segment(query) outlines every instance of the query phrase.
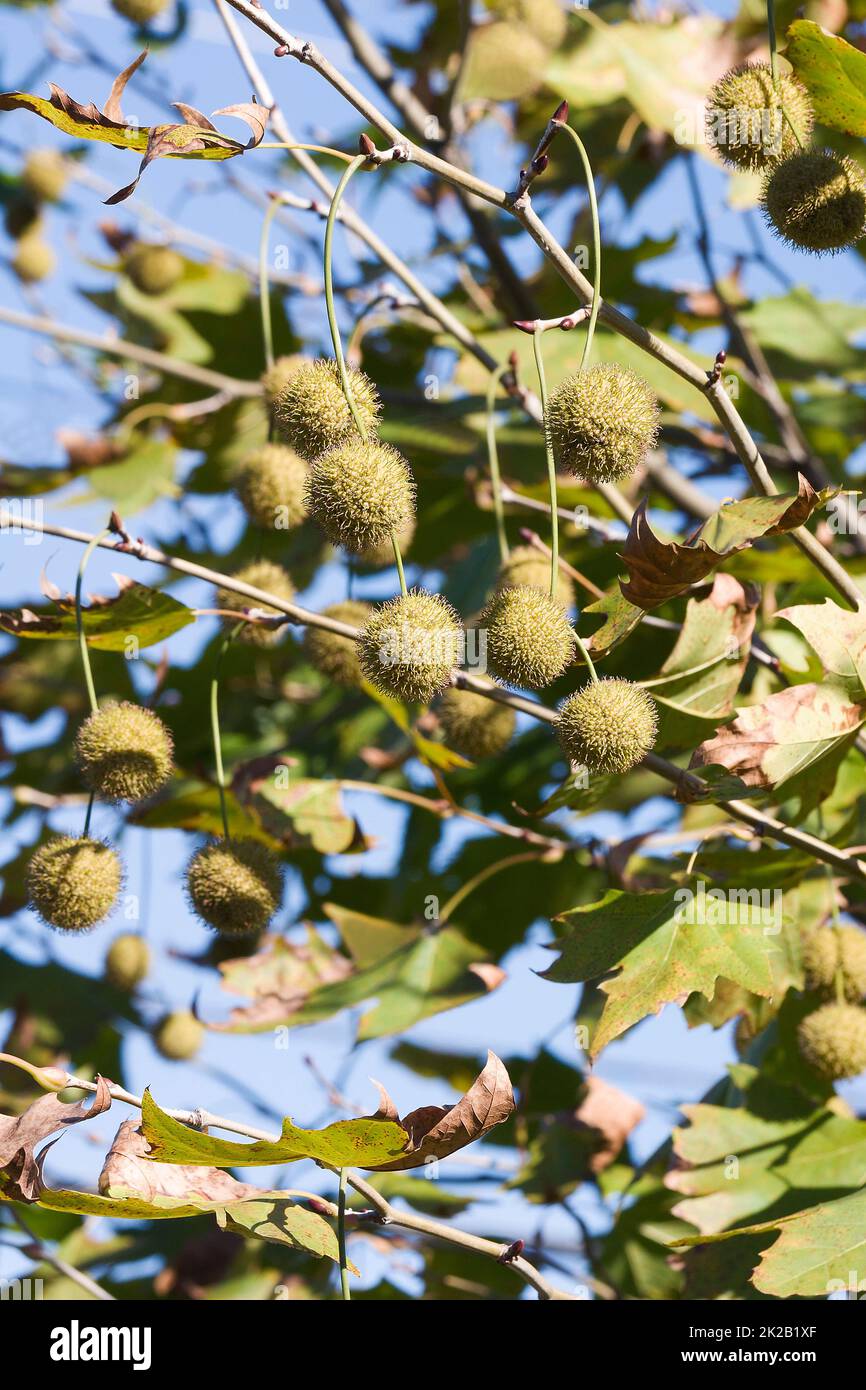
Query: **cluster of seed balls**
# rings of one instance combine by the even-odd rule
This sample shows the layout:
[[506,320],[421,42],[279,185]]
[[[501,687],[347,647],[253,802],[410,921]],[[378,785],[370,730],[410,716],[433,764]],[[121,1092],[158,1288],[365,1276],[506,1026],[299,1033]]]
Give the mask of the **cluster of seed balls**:
[[20,190],[7,204],[4,219],[5,229],[16,243],[11,262],[12,270],[24,284],[35,284],[46,279],[54,273],[57,263],[55,254],[44,234],[43,214],[46,206],[57,202],[62,198],[68,178],[68,165],[62,156],[52,148],[30,150],[22,169]]
[[764,173],[761,202],[768,225],[786,244],[818,254],[835,254],[856,244],[866,232],[866,178],[860,164],[849,156],[810,145],[814,115],[808,93],[792,74],[779,71],[775,84],[769,64],[748,62],[729,71],[712,89],[707,100],[707,138],[730,167]]
[[855,927],[838,926],[816,930],[804,941],[803,958],[807,988],[831,1000],[805,1016],[798,1027],[798,1045],[802,1056],[822,1077],[832,1081],[854,1077],[866,1071],[866,1010],[860,1005],[866,994],[866,935]]

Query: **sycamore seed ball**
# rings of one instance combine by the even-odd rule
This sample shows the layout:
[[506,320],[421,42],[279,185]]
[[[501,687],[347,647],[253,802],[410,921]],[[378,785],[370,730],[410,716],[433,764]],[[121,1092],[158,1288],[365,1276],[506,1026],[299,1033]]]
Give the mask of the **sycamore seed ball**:
[[829,1003],[806,1016],[799,1025],[797,1034],[799,1050],[806,1062],[829,1081],[854,1077],[866,1070],[866,1011],[850,1003]]
[[[393,544],[390,535],[379,543],[362,551],[359,557],[364,564],[375,567],[391,567],[395,562]],[[414,516],[397,531],[397,538],[402,558],[407,555],[414,539],[416,528],[416,522]]]
[[442,695],[437,711],[445,742],[449,748],[473,760],[497,756],[506,748],[514,732],[515,716],[512,709],[473,692],[451,687]]
[[307,516],[305,494],[307,479],[307,465],[296,453],[285,445],[267,444],[246,457],[241,466],[236,486],[237,494],[250,520],[263,529],[289,530],[298,526]]
[[853,1004],[866,996],[866,933],[850,925],[816,930],[804,939],[802,955],[807,987],[812,990],[834,991],[837,973],[841,971],[842,983],[846,999]]
[[479,626],[487,631],[487,655],[489,670],[506,683],[532,689],[543,688],[561,676],[574,658],[575,639],[564,608],[539,589],[526,585],[506,588],[496,593],[479,619]]
[[330,541],[356,555],[388,541],[392,532],[398,532],[413,518],[415,489],[410,467],[400,453],[389,445],[355,438],[335,447],[315,459],[310,468],[306,495],[308,508]]
[[111,802],[139,802],[151,796],[162,787],[171,775],[173,744],[168,728],[154,711],[125,701],[106,705],[88,717],[78,731],[75,748],[77,762],[86,785],[102,799]]
[[[513,548],[500,569],[497,579],[497,589],[513,586],[525,585],[550,593],[550,560],[532,546],[525,545]],[[556,596],[561,605],[566,608],[572,607],[575,599],[574,587],[569,577],[559,568],[557,575]]]
[[[304,650],[309,660],[318,672],[328,680],[342,686],[350,687],[360,685],[363,677],[354,640],[321,628],[308,626],[304,638]],[[323,615],[356,628],[362,628],[372,612],[371,605],[360,601],[347,600],[323,609]]]
[[725,162],[734,167],[755,171],[794,153],[807,143],[815,121],[808,92],[791,74],[779,72],[777,86],[773,81],[770,65],[762,62],[742,64],[725,74],[710,91],[706,106],[706,130],[709,144],[714,147]]
[[35,230],[24,234],[17,243],[11,262],[13,270],[21,281],[28,284],[41,282],[52,275],[56,268],[56,257],[52,248]]
[[27,891],[29,903],[47,925],[69,932],[85,932],[105,919],[115,906],[123,881],[121,861],[113,848],[101,841],[88,837],[57,836],[42,845],[31,858],[27,874]]
[[546,426],[552,445],[557,465],[590,482],[616,482],[629,476],[643,461],[655,442],[658,430],[658,405],[649,385],[630,369],[611,363],[601,363],[565,379],[550,396],[546,417]]
[[185,265],[181,255],[168,247],[142,243],[131,250],[124,261],[125,272],[136,288],[143,294],[154,296],[164,294],[175,286],[183,276]]
[[160,1053],[168,1060],[180,1061],[189,1060],[195,1056],[201,1047],[206,1031],[202,1024],[188,1010],[178,1010],[170,1013],[164,1017],[157,1027],[154,1037],[155,1044]]
[[240,839],[229,842],[216,841],[198,850],[189,863],[186,874],[186,886],[191,906],[204,923],[224,936],[239,936],[260,931],[267,926],[279,907],[282,895],[282,872],[280,863],[266,846],[253,839]]
[[374,611],[367,620],[358,639],[358,656],[362,674],[381,692],[407,702],[427,703],[446,686],[458,658],[461,632],[457,615],[444,597],[421,590],[413,590],[406,595],[390,600]]
[[116,12],[141,27],[146,25],[161,14],[166,9],[168,0],[111,0],[112,6]]
[[[274,562],[263,560],[252,563],[237,572],[231,577],[266,592],[290,603],[295,597],[295,587],[286,571]],[[276,615],[281,611],[268,604],[259,602],[234,591],[220,587],[216,592],[217,607],[241,614],[246,610],[254,610],[265,615]],[[243,627],[235,639],[259,646],[265,647],[277,644],[284,633],[285,625],[272,626],[250,622]],[[231,627],[233,620],[226,617],[223,622]]]
[[[275,398],[273,408],[275,422],[282,435],[301,457],[309,461],[349,439],[357,438],[357,428],[342,388],[338,367],[333,359],[318,359],[301,363]],[[377,391],[367,376],[361,370],[349,369],[348,376],[356,407],[367,432],[375,435],[381,405]]]
[[556,732],[563,750],[572,762],[586,766],[590,772],[605,774],[625,773],[637,764],[653,747],[657,730],[657,716],[654,701],[640,686],[623,679],[607,678],[586,685],[565,702],[557,719]]
[[543,80],[549,54],[543,42],[524,24],[503,20],[476,27],[470,35],[461,87],[463,96],[469,98],[484,98],[501,102],[522,99],[538,89]]
[[300,354],[287,354],[277,358],[270,367],[266,368],[261,377],[261,381],[265,400],[269,408],[273,408],[276,398],[288,384],[305,359]]
[[761,200],[768,225],[784,241],[793,246],[820,254],[834,254],[855,245],[866,233],[866,180],[862,167],[850,157],[828,150],[806,150],[792,155],[774,166],[765,180]]
[[52,149],[38,149],[30,152],[25,161],[22,172],[22,183],[27,193],[38,202],[55,202],[61,198],[67,182],[68,171],[66,162],[58,152]]
[[111,944],[105,957],[105,975],[111,984],[122,990],[131,990],[147,976],[151,959],[150,950],[145,940],[139,935],[129,933],[118,936]]

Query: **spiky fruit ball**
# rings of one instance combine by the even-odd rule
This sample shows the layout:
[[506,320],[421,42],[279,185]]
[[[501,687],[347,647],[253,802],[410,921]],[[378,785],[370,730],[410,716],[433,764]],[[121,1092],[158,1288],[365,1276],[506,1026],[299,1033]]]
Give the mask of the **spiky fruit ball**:
[[657,437],[659,408],[649,384],[631,370],[613,363],[601,363],[565,379],[550,396],[546,416],[546,426],[557,464],[579,477],[594,482],[610,483],[625,479],[642,463]]
[[[374,567],[391,567],[395,562],[393,545],[390,535],[377,545],[366,549],[360,554],[360,560],[366,565]],[[407,555],[414,539],[416,528],[416,522],[414,517],[398,530],[397,535],[398,543],[402,558]]]
[[559,0],[488,0],[487,8],[502,19],[515,21],[525,26],[542,44],[551,49],[555,49],[563,42],[567,29],[567,19],[565,11]]
[[162,787],[171,775],[173,744],[168,728],[155,712],[131,702],[125,701],[106,705],[88,717],[78,731],[75,747],[76,760],[86,785],[102,799],[111,802],[139,802],[151,796]]
[[192,1059],[200,1049],[205,1035],[205,1028],[189,1010],[179,1010],[167,1014],[158,1025],[154,1034],[154,1043],[163,1057],[173,1061],[184,1061]]
[[237,494],[250,520],[263,529],[289,530],[298,526],[306,518],[307,510],[305,495],[308,469],[306,463],[289,447],[279,444],[267,444],[245,457],[241,466],[236,484]]
[[540,590],[528,585],[503,588],[495,594],[479,620],[480,629],[485,630],[488,667],[493,674],[507,683],[531,689],[543,688],[561,676],[573,659],[576,642],[563,606]]
[[374,441],[363,442],[357,437],[323,453],[310,466],[306,495],[308,509],[332,543],[356,554],[385,543],[393,532],[398,532],[413,519],[415,488],[409,465],[399,452],[389,445]]
[[421,590],[412,590],[383,604],[369,616],[357,641],[359,662],[364,677],[383,693],[405,701],[427,703],[446,686],[458,658],[461,632],[457,614],[444,597]]
[[849,1003],[828,1003],[805,1017],[799,1025],[797,1035],[800,1053],[809,1065],[829,1081],[854,1077],[866,1070],[866,1010]]
[[[275,422],[282,435],[301,457],[310,461],[347,440],[358,437],[357,428],[342,388],[338,367],[333,359],[317,359],[301,363],[275,398],[273,408]],[[366,374],[357,369],[349,369],[348,376],[356,408],[368,434],[375,435],[381,404],[377,390]]]
[[131,990],[146,977],[150,969],[151,953],[146,941],[139,935],[128,933],[119,936],[112,942],[106,954],[105,963],[105,975],[109,982],[117,988],[127,991]]
[[761,200],[768,225],[784,241],[793,246],[820,254],[835,254],[856,244],[866,233],[866,180],[862,167],[850,157],[832,151],[815,149],[795,153],[773,167],[765,180]]
[[640,686],[620,678],[607,678],[586,685],[566,700],[559,713],[556,725],[557,736],[564,751],[572,762],[586,766],[589,771],[602,774],[626,773],[653,748],[657,730],[657,715],[654,700]]
[[124,269],[127,276],[141,293],[151,296],[156,296],[166,293],[176,285],[183,276],[185,265],[183,257],[169,247],[143,243],[134,246],[124,259]]
[[[358,686],[363,679],[355,640],[324,629],[308,626],[304,638],[304,649],[308,658],[317,671],[331,682],[347,687]],[[361,601],[347,600],[323,609],[324,616],[357,628],[363,627],[372,612],[371,606]]]
[[471,691],[451,687],[444,692],[436,709],[447,747],[473,760],[497,756],[506,748],[514,732],[515,716],[512,709]]
[[68,177],[68,166],[62,156],[54,149],[35,149],[28,154],[22,170],[22,182],[27,193],[38,202],[53,202],[61,199]]
[[278,395],[287,386],[297,370],[304,363],[304,358],[299,354],[288,354],[278,357],[262,374],[261,381],[266,404],[272,408]]
[[814,116],[808,92],[792,74],[780,72],[775,85],[769,63],[744,63],[727,72],[710,91],[706,105],[706,129],[708,142],[730,166],[756,171],[795,152],[808,142],[814,123]]
[[121,861],[114,849],[102,841],[87,837],[57,836],[38,848],[29,862],[26,885],[29,904],[46,924],[66,932],[85,932],[104,920],[114,908],[122,886],[123,878]]
[[278,910],[282,894],[282,873],[280,863],[265,845],[252,838],[229,841],[215,841],[198,850],[191,859],[186,872],[186,887],[192,909],[204,923],[224,936],[239,936],[263,930]]
[[460,93],[467,98],[484,98],[501,102],[522,99],[538,89],[543,80],[549,54],[543,42],[523,24],[502,20],[476,27],[470,35]]
[[[550,561],[531,545],[513,547],[500,569],[497,579],[497,589],[518,585],[526,585],[549,593],[550,583]],[[574,603],[574,587],[568,576],[560,569],[557,574],[556,597],[563,607],[570,608]]]
[[833,991],[840,971],[845,998],[850,1002],[857,1002],[866,996],[866,933],[854,927],[840,926],[816,930],[808,935],[803,944],[802,957],[807,987],[812,990]]
[[[288,602],[293,600],[296,592],[294,584],[286,571],[273,561],[261,560],[242,568],[231,577]],[[244,611],[254,609],[262,614],[276,616],[281,610],[228,589],[219,587],[216,594],[217,606],[242,615]],[[247,623],[238,634],[237,639],[263,648],[278,643],[284,632],[284,625],[274,627],[262,624]],[[230,626],[234,620],[228,618],[223,621]]]
[[51,246],[35,231],[25,233],[17,243],[11,262],[13,270],[21,281],[28,284],[41,282],[52,275],[56,268],[56,256]]
[[167,7],[168,0],[110,0],[115,11],[140,27],[145,26],[160,15]]

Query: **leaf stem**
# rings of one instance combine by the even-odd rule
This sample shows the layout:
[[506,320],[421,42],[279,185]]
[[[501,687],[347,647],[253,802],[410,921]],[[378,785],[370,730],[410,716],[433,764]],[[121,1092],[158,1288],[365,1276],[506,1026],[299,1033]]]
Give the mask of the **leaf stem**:
[[408,593],[405,577],[401,550],[396,532],[392,530],[391,535],[391,540],[398,574],[400,589],[402,596],[406,597]]
[[268,263],[268,255],[270,231],[273,218],[281,205],[280,195],[272,195],[263,219],[259,247],[259,292],[263,346],[266,368],[272,368],[274,361],[274,353]]
[[346,1247],[346,1189],[348,1170],[344,1167],[339,1170],[338,1215],[338,1236],[340,1271],[342,1301],[351,1301],[351,1295]]
[[367,431],[358,411],[351,386],[343,352],[341,337],[336,315],[334,299],[332,261],[333,257],[333,234],[338,210],[347,186],[354,174],[367,160],[367,155],[360,154],[352,159],[336,187],[330,206],[326,224],[324,243],[324,266],[325,296],[328,321],[342,388],[358,432],[363,442],[367,442]]
[[211,724],[217,785],[219,793],[220,807],[224,838],[226,842],[230,842],[225,791],[226,784],[222,754],[219,712],[219,682],[223,659],[234,638],[245,624],[239,622],[225,635],[219,649],[210,686],[210,706]]
[[559,536],[556,469],[552,445],[547,425],[547,408],[548,398],[542,351],[542,329],[536,329],[532,336],[535,360],[539,383],[539,392],[542,407],[551,514],[551,554],[550,577],[550,598],[555,600],[558,571]]
[[[589,360],[596,325],[601,304],[601,238],[599,213],[593,172],[585,145],[575,129],[567,124],[560,127],[566,131],[577,147],[583,167],[587,188],[592,225],[593,247],[593,295],[588,325],[580,367],[580,371],[585,370]],[[767,1],[772,6],[772,0]]]
[[494,413],[494,405],[496,390],[504,375],[509,371],[510,367],[501,365],[490,374],[487,391],[487,412],[486,427],[488,460],[492,489],[500,558],[502,565],[507,562],[509,551],[504,515]]
[[353,157],[343,151],[327,146],[315,144],[280,142],[262,142],[255,149],[278,149],[290,151],[304,151],[321,153],[340,160],[346,163],[350,163]]
[[78,568],[75,593],[76,626],[86,688],[92,714],[99,712],[84,626],[81,602],[84,574],[91,555],[100,542],[110,534],[110,528],[105,528],[86,545]]
[[474,890],[494,875],[505,869],[521,863],[549,859],[562,857],[550,851],[532,851],[509,856],[488,865],[462,885],[440,910],[438,916],[438,925],[443,925],[449,920],[452,913]]

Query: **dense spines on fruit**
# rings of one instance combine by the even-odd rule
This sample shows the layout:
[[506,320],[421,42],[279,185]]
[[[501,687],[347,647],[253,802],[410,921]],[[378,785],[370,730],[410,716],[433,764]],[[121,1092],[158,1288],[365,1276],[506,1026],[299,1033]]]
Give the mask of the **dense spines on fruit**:
[[121,862],[115,850],[103,841],[86,836],[56,836],[37,849],[30,860],[27,875],[27,892],[29,904],[48,926],[70,933],[86,932],[107,918],[115,906],[122,887],[123,875]]
[[630,369],[611,363],[600,363],[565,379],[551,394],[544,421],[557,465],[590,482],[613,483],[628,477],[644,460],[657,439],[659,407],[648,383]]
[[[301,362],[275,397],[273,405],[274,420],[281,434],[301,457],[310,461],[350,439],[358,439],[358,431],[343,390],[337,363],[331,359],[317,359]],[[349,369],[348,377],[356,408],[368,434],[375,435],[381,405],[377,391],[365,373],[358,369]]]
[[726,163],[734,167],[753,171],[765,168],[777,160],[794,153],[808,142],[815,121],[809,94],[799,81],[789,73],[780,72],[775,84],[769,63],[743,63],[726,73],[709,92],[706,109],[706,128],[708,141]]
[[266,846],[253,839],[240,839],[229,842],[215,841],[204,846],[192,857],[186,871],[186,888],[191,906],[202,921],[222,935],[237,936],[260,931],[267,926],[280,906],[282,891],[282,871],[280,863]]
[[147,942],[139,934],[127,933],[119,936],[112,942],[106,954],[105,963],[105,975],[109,982],[119,989],[128,991],[134,989],[147,975],[150,967],[151,955]]
[[[522,545],[513,548],[501,566],[497,579],[496,589],[524,585],[539,589],[548,595],[550,588],[550,560],[532,546]],[[575,596],[573,583],[562,570],[558,568],[555,597],[566,609],[573,606]]]
[[475,760],[497,756],[506,748],[514,732],[515,716],[511,708],[474,692],[453,687],[446,690],[438,703],[437,712],[444,739],[448,747],[468,758]]
[[183,276],[185,265],[183,257],[169,247],[145,243],[141,243],[134,246],[126,255],[123,264],[126,275],[141,293],[151,296],[158,296],[171,290]]
[[[393,566],[395,562],[393,543],[390,533],[381,542],[360,552],[359,559],[364,565],[380,568]],[[413,515],[396,533],[398,545],[403,559],[409,553],[415,536],[416,526],[416,519]]]
[[411,470],[402,455],[390,445],[354,438],[322,454],[310,465],[306,496],[308,509],[330,541],[354,554],[360,554],[388,541],[393,532],[398,532],[413,520],[415,491]]
[[866,997],[866,933],[855,927],[845,925],[818,929],[810,933],[803,942],[802,956],[807,988],[817,991],[835,992],[837,976],[841,978],[841,985],[846,999],[853,1004]]
[[68,178],[68,166],[63,156],[53,149],[45,148],[30,151],[26,157],[22,171],[22,184],[27,193],[38,202],[56,202],[62,197]]
[[78,730],[75,747],[76,760],[86,785],[103,800],[116,803],[141,801],[155,794],[171,776],[173,748],[171,734],[159,716],[149,709],[127,701],[107,704],[90,715]]
[[154,1042],[158,1050],[167,1060],[178,1061],[191,1060],[200,1050],[206,1030],[189,1010],[178,1010],[168,1013],[159,1023],[154,1034]]
[[280,356],[262,373],[261,381],[264,397],[269,408],[273,408],[276,398],[289,383],[298,369],[306,361],[301,354],[288,354]]
[[[296,591],[290,576],[282,567],[271,561],[261,560],[252,563],[233,574],[232,578],[268,593],[288,603],[294,599]],[[219,587],[216,595],[217,605],[220,609],[238,613],[240,618],[247,609],[266,616],[276,616],[282,611],[269,604],[259,602],[233,590]],[[258,646],[271,646],[278,642],[283,635],[285,626],[249,622],[239,631],[237,639]],[[226,617],[223,621],[230,626],[234,620]]]
[[262,529],[290,530],[298,526],[307,516],[306,493],[308,465],[291,449],[283,444],[266,444],[245,457],[241,465],[236,482],[236,492],[250,520]]
[[782,240],[795,247],[821,254],[834,254],[853,246],[866,234],[866,177],[860,165],[850,157],[831,150],[810,149],[793,154],[773,167],[765,179],[761,200],[768,224]]
[[369,616],[358,639],[358,656],[362,673],[379,691],[405,701],[428,703],[447,685],[459,655],[461,630],[455,611],[443,597],[419,589],[382,604]]
[[563,750],[572,762],[585,766],[591,772],[603,774],[623,774],[633,767],[653,748],[657,730],[657,716],[655,704],[650,695],[635,683],[617,678],[606,678],[596,682],[590,682],[566,700],[558,715],[556,732]]
[[[328,680],[344,687],[358,686],[363,679],[355,640],[325,629],[310,625],[306,630],[304,638],[304,649],[308,658],[317,671]],[[364,626],[372,611],[371,606],[367,603],[355,600],[345,600],[322,610],[324,616],[360,629]]]
[[806,1062],[825,1079],[835,1081],[860,1075],[866,1068],[866,1010],[850,1003],[827,1003],[806,1016],[800,1023],[797,1033],[799,1050]]
[[560,677],[573,660],[576,644],[574,634],[562,605],[540,590],[528,585],[503,588],[495,594],[481,616],[478,626],[485,631],[488,666],[492,674],[509,684],[531,689],[544,688]]

